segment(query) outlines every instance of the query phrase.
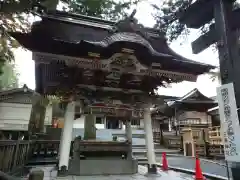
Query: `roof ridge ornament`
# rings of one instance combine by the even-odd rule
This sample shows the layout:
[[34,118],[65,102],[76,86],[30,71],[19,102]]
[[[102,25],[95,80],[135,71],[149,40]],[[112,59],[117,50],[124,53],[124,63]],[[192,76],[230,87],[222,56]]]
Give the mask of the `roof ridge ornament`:
[[148,37],[147,33],[146,33],[143,25],[138,23],[138,20],[135,18],[134,17],[136,13],[136,9],[134,9],[132,13],[131,13],[129,17],[127,17],[124,19],[119,21],[113,26],[112,31],[113,33],[122,32],[132,32],[140,34],[140,35],[144,37],[143,38],[147,39]]

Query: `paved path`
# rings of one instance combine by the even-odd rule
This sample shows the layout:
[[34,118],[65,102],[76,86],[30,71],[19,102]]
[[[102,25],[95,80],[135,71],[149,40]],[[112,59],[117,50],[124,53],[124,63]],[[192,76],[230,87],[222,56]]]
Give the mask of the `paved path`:
[[[192,176],[187,174],[179,173],[172,171],[164,172],[159,169],[158,175],[147,175],[147,168],[143,166],[139,166],[138,173],[134,175],[119,175],[99,176],[76,176],[60,177],[56,177],[56,172],[52,166],[38,166],[37,168],[44,170],[44,180],[193,180]],[[23,178],[26,179],[28,178]]]
[[[169,166],[182,168],[184,169],[195,170],[195,158],[182,156],[171,156],[171,155],[167,157],[167,158]],[[212,174],[220,176],[227,177],[227,170],[226,166],[219,164],[219,163],[207,160],[201,160],[201,167],[203,172],[205,173]],[[158,156],[156,158],[158,164],[161,164],[162,162],[162,158]],[[145,157],[137,157],[139,158],[139,162],[146,162]]]
[[[173,167],[186,169],[193,170],[195,169],[195,158],[178,155],[168,154],[167,161],[168,159],[168,164]],[[205,173],[212,174],[220,176],[227,177],[227,167],[218,161],[214,161],[206,160],[201,159],[201,167],[203,172]],[[145,163],[147,162],[147,158],[142,154],[138,155],[140,156],[135,156],[138,160],[139,158],[139,163],[143,162]],[[162,160],[161,155],[157,153],[156,154],[156,160],[158,164],[161,164]],[[51,161],[47,161],[48,163]],[[54,163],[56,160],[55,158]],[[44,164],[43,162],[42,164]]]

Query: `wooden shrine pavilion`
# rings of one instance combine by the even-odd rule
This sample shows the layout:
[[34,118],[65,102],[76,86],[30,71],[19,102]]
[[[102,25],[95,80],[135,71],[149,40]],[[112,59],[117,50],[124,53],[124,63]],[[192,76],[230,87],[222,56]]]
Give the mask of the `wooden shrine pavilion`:
[[207,141],[209,127],[212,127],[212,122],[211,117],[208,113],[208,109],[209,109],[217,105],[216,101],[203,95],[199,90],[195,88],[191,91],[182,97],[175,101],[169,102],[165,112],[166,113],[171,116],[174,121],[174,127],[176,131],[176,135],[182,136],[184,153],[186,155],[195,156],[195,153],[203,153],[201,152],[195,152],[198,150],[195,144],[205,144],[205,141]]
[[[131,148],[131,118],[143,118],[145,122],[144,124],[149,171],[153,173],[156,172],[156,164],[154,150],[150,108],[155,104],[159,104],[163,103],[163,99],[159,98],[154,92],[158,87],[168,83],[185,81],[196,81],[198,75],[208,72],[213,66],[197,62],[187,59],[176,53],[168,47],[166,38],[158,30],[150,28],[146,28],[142,25],[137,23],[133,17],[134,13],[129,17],[118,22],[114,22],[86,16],[57,11],[39,13],[41,20],[32,25],[31,32],[27,33],[15,32],[8,33],[19,42],[24,47],[33,52],[33,60],[35,61],[36,91],[43,95],[56,95],[62,98],[65,103],[65,122],[63,127],[60,147],[59,172],[63,174],[65,172],[82,175],[87,173],[104,172],[109,174],[126,173],[136,173],[136,161],[132,158],[128,144]],[[76,156],[69,162],[69,157],[75,102],[81,101],[81,113],[86,114],[92,117],[96,113],[101,113],[118,117],[124,118],[126,122],[126,133],[129,140],[124,144],[115,142],[101,143],[93,142],[92,146],[88,146],[86,141],[77,140]],[[88,159],[88,154],[82,152],[84,151],[105,150],[110,151],[114,150],[105,147],[112,147],[116,146],[119,151],[126,151],[129,153],[123,153],[128,157],[125,159],[119,159],[116,163],[116,159],[100,160],[95,157],[95,161]],[[86,158],[79,160],[83,153]],[[113,163],[119,165],[112,169]],[[88,117],[85,122],[90,122]],[[85,150],[81,148],[89,147]],[[94,123],[89,126],[93,127]],[[96,148],[98,144],[100,148]],[[105,107],[102,108],[103,103]]]

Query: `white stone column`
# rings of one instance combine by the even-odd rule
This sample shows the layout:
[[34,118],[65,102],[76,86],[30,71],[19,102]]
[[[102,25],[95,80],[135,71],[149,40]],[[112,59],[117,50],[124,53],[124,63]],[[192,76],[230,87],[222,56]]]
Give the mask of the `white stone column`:
[[172,130],[172,122],[170,117],[168,120],[168,129],[170,133]]
[[131,121],[129,120],[127,120],[125,126],[126,139],[130,142],[132,143],[132,134]]
[[[74,121],[75,109],[75,101],[73,101],[68,103],[65,111],[64,122],[64,124],[61,135],[60,147],[59,156],[60,154],[59,161],[59,170],[68,170],[69,157],[70,153],[71,144],[72,138],[73,125]],[[64,167],[65,165],[66,169],[62,169],[61,167]]]
[[132,131],[131,122],[132,121],[128,120],[126,121],[125,122],[125,128],[126,138],[130,144],[127,156],[127,159],[132,159]]
[[148,165],[148,172],[151,173],[156,173],[157,171],[156,161],[155,156],[154,144],[153,139],[152,125],[151,114],[150,110],[151,104],[147,104],[144,109],[144,122],[145,138],[147,151]]

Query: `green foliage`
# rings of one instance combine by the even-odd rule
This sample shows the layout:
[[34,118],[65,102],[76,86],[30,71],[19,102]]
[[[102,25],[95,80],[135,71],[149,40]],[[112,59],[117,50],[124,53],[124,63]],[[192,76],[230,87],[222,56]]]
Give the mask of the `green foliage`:
[[8,31],[25,30],[27,25],[27,21],[25,21],[24,17],[21,15],[2,14],[1,16],[0,14],[0,74],[3,73],[2,68],[5,62],[12,62],[14,59],[13,51],[12,50],[13,48],[17,48],[19,46],[16,40],[15,40],[8,35],[7,32]]
[[20,47],[17,41],[8,35],[7,31],[19,31],[24,32],[28,31],[30,27],[29,16],[31,15],[30,11],[32,10],[33,6],[39,3],[44,6],[48,6],[51,9],[56,9],[56,5],[58,4],[58,0],[47,0],[43,1],[37,0],[5,0],[0,2],[0,76],[1,74],[0,81],[0,88],[3,89],[13,88],[18,86],[17,74],[15,70],[14,64],[14,58],[13,49]]
[[159,31],[166,33],[167,36],[169,41],[172,41],[178,38],[178,36],[184,33],[184,34],[188,34],[189,32],[187,28],[184,25],[180,24],[177,18],[176,12],[180,11],[178,10],[186,9],[192,2],[192,0],[165,0],[161,6],[155,5],[157,4],[152,4],[153,8],[158,11],[157,12],[154,16],[156,23],[155,28],[157,28],[161,30]]
[[[29,17],[34,6],[39,5],[49,10],[57,9],[56,8],[60,0],[6,0],[0,2],[0,8],[1,6],[0,13],[0,74],[3,73],[2,69],[5,62],[13,62],[14,60],[13,49],[19,47],[19,44],[11,37],[7,33],[7,31],[20,31],[25,32],[29,30],[30,26]],[[130,8],[130,6],[139,2],[140,0],[117,1],[113,0],[62,0],[62,2],[66,4],[70,12],[79,13],[81,14],[93,16],[110,20],[117,20],[126,15],[126,10]]]
[[28,30],[29,24],[28,19],[27,21],[28,16],[24,13],[30,10],[30,0],[22,0],[18,2],[19,1],[12,1],[8,0],[10,1],[4,1],[2,4],[0,14],[0,64],[1,68],[3,66],[5,61],[10,62],[14,60],[14,56],[12,50],[13,48],[17,48],[19,45],[16,41],[7,34],[7,31],[15,31],[19,30],[24,32],[24,31]]
[[14,60],[13,49],[19,47],[19,45],[16,40],[15,40],[11,37],[8,35],[7,31],[20,31],[24,32],[28,31],[30,26],[29,17],[31,14],[30,12],[35,4],[42,4],[43,6],[48,5],[51,9],[56,9],[56,5],[58,4],[58,0],[46,0],[41,3],[40,2],[42,1],[38,0],[6,0],[2,2],[0,2],[1,3],[0,8],[1,6],[0,13],[0,74],[4,73],[3,72],[2,69],[5,62],[13,62]]
[[[178,19],[177,18],[177,12],[182,11],[190,6],[194,1],[195,0],[164,0],[162,4],[161,5],[153,4],[152,5],[153,7],[157,12],[154,16],[156,23],[155,27],[158,28],[167,35],[168,39],[170,42],[176,39],[181,35],[188,35],[190,31],[186,27],[185,25],[179,23]],[[213,22],[209,22],[211,23],[200,28],[200,32],[202,33],[206,32],[209,28],[209,25]],[[240,3],[235,3],[235,7],[234,8],[240,7]]]
[[102,18],[108,20],[113,20],[115,21],[120,19],[125,16],[126,16],[126,10],[129,10],[132,5],[136,4],[142,0],[127,0],[129,1],[123,0],[118,0],[120,1],[112,0],[69,0],[68,3],[68,7],[70,12],[72,12],[95,17]]
[[4,90],[13,88],[17,88],[19,84],[18,79],[19,74],[18,74],[14,64],[12,63],[6,62],[3,66],[3,72],[1,76],[0,77],[0,90]]

